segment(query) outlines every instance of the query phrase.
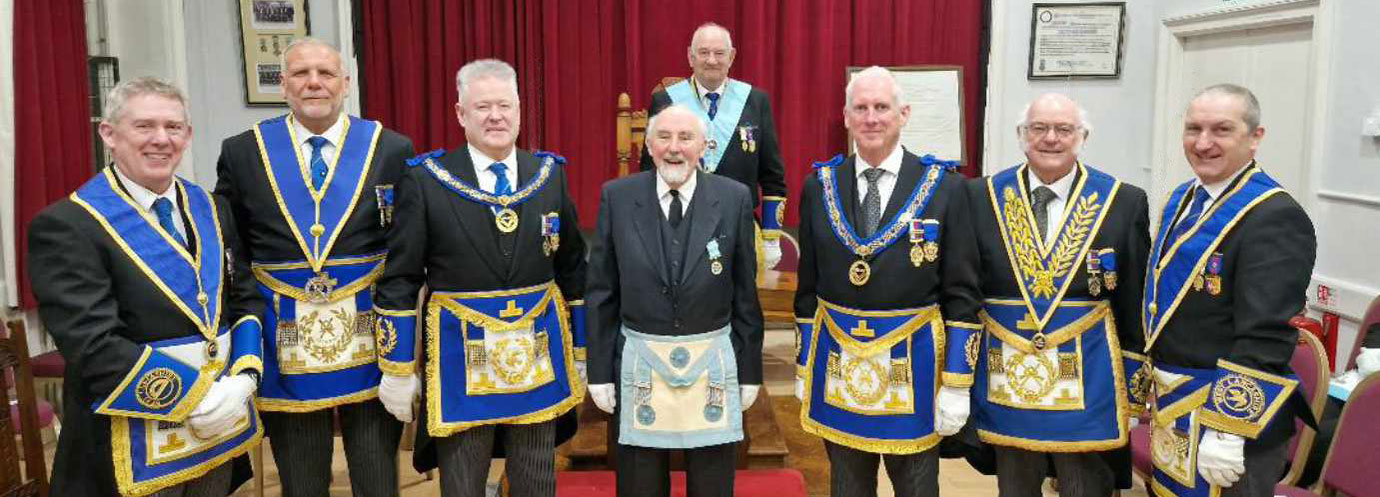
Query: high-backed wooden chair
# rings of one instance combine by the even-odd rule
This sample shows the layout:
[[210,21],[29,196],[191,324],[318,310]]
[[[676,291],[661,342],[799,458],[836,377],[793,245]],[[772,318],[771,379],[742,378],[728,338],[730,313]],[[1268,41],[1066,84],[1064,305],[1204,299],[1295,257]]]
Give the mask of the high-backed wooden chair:
[[[617,102],[616,130],[617,146],[618,176],[622,177],[638,170],[638,163],[634,158],[634,151],[638,152],[638,159],[645,143],[645,134],[649,119],[648,109],[632,109],[630,95],[625,92],[619,95]],[[684,77],[667,77],[652,88],[651,95],[681,81]]]
[[[4,369],[4,374],[13,378],[17,409],[0,409],[0,447],[0,495],[11,496],[29,496],[48,497],[48,484],[33,376],[29,361],[27,338],[23,321],[17,319],[7,322],[8,333],[0,339],[0,369]],[[9,405],[11,399],[9,389],[0,389],[0,404]],[[20,441],[16,443],[16,434],[11,418],[13,412],[18,412]],[[20,466],[21,448],[24,468],[21,474]]]

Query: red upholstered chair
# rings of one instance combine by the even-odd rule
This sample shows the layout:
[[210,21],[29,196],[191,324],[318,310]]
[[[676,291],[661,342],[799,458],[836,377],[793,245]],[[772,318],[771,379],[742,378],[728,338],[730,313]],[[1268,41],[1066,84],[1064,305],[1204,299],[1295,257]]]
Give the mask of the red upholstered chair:
[[1351,348],[1350,353],[1346,356],[1347,360],[1344,371],[1356,368],[1356,360],[1361,348],[1367,330],[1373,325],[1380,322],[1380,295],[1373,299],[1368,307],[1361,324],[1358,335]]
[[774,269],[778,271],[787,272],[797,272],[799,264],[800,253],[799,242],[787,232],[782,231],[780,238],[781,260]]
[[30,363],[39,397],[47,401],[58,416],[62,414],[62,387],[65,375],[65,361],[57,349],[35,356],[31,359]]
[[[1321,419],[1323,409],[1327,401],[1330,372],[1325,350],[1320,340],[1311,333],[1301,331],[1296,349],[1291,362],[1291,367],[1299,378],[1301,391],[1308,400],[1309,406],[1315,419]],[[1306,465],[1309,452],[1316,436],[1316,431],[1296,418],[1295,423],[1296,433],[1290,438],[1288,452],[1291,462],[1288,473],[1279,481],[1284,485],[1292,485],[1297,482]]]
[[1373,473],[1380,464],[1380,431],[1375,422],[1375,415],[1380,412],[1380,375],[1372,375],[1360,383],[1352,392],[1340,415],[1333,440],[1322,468],[1320,480],[1310,490],[1281,484],[1275,488],[1275,494],[1294,497],[1342,494],[1356,497],[1380,495],[1380,480]]

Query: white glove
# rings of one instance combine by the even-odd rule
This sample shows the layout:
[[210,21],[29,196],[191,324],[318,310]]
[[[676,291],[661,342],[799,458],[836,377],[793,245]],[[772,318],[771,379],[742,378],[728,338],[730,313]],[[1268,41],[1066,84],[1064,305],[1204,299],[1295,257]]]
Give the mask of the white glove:
[[797,377],[795,381],[795,397],[802,402],[807,392],[808,387],[803,377]]
[[767,269],[773,269],[780,261],[782,257],[782,252],[780,246],[780,240],[779,239],[763,239],[763,245],[764,267]]
[[753,404],[758,395],[761,385],[740,385],[740,391],[741,411],[746,412]]
[[1199,472],[1208,483],[1221,487],[1230,487],[1237,482],[1244,472],[1244,438],[1233,434],[1221,432],[1208,428],[1203,434],[1198,446],[1197,465]]
[[1380,370],[1380,348],[1362,348],[1356,360],[1357,368],[1363,378],[1368,376]]
[[1128,431],[1136,429],[1140,424],[1140,418],[1136,416],[1130,416],[1128,426]]
[[403,375],[384,374],[379,384],[378,395],[386,410],[401,422],[406,423],[413,421],[414,416],[413,409],[413,401],[417,394],[419,387],[419,382],[416,376],[411,374]]
[[584,360],[577,360],[575,363],[575,367],[581,384],[587,384],[588,381],[587,376],[587,362]]
[[966,422],[970,412],[970,392],[968,388],[962,388],[942,386],[936,399],[936,432],[942,436],[950,436],[956,434]]
[[615,386],[611,383],[589,385],[588,388],[589,395],[599,409],[607,413],[612,414],[617,404]]
[[255,393],[256,383],[249,375],[238,374],[221,378],[213,383],[201,401],[188,417],[187,424],[195,436],[205,439],[214,437],[227,432],[249,415],[248,402]]

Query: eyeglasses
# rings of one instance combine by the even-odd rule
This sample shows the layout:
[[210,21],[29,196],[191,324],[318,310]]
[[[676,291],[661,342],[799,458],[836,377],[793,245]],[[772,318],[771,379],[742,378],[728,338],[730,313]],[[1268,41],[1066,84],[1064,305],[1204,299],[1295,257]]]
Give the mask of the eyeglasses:
[[1044,137],[1049,131],[1054,131],[1056,138],[1063,139],[1070,137],[1076,132],[1082,129],[1080,126],[1066,124],[1054,125],[1043,123],[1033,123],[1023,127],[1023,131],[1029,138],[1039,138]]

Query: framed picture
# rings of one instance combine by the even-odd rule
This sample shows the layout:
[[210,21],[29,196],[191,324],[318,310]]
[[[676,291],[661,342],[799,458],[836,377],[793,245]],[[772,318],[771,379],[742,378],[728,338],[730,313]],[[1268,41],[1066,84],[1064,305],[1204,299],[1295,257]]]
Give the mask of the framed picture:
[[1032,13],[1028,79],[1117,79],[1120,75],[1125,23],[1125,2],[1098,2],[1094,3],[1036,3],[1032,5]]
[[[966,164],[964,141],[963,88],[963,67],[947,65],[887,66],[894,75],[904,94],[904,104],[910,104],[910,114],[906,126],[901,130],[900,143],[907,150],[919,156],[930,154],[941,160],[956,161]],[[847,78],[850,82],[863,67],[849,66],[847,70]],[[848,145],[850,153],[855,150],[855,146],[850,139]]]
[[307,0],[238,0],[240,18],[243,73],[246,104],[252,106],[286,106],[284,95],[281,54],[294,39],[309,35],[309,25],[307,11]]

